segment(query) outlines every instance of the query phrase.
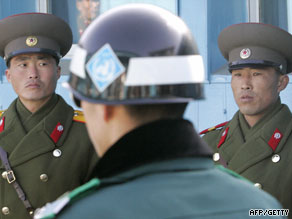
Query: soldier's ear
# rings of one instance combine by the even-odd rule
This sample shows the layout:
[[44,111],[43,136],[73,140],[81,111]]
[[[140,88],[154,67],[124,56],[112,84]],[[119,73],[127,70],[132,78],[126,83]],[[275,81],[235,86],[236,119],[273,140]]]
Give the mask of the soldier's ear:
[[278,83],[278,90],[277,88],[278,93],[279,93],[283,90],[285,89],[289,82],[289,78],[286,74],[284,75],[280,75]]
[[11,83],[11,77],[9,69],[6,69],[5,72],[6,77],[8,82]]
[[57,66],[57,77],[59,80],[61,73],[61,67],[59,66]]
[[113,117],[115,108],[113,107],[115,106],[107,105],[103,105],[103,110],[104,114],[103,112],[104,120],[107,121],[108,121]]

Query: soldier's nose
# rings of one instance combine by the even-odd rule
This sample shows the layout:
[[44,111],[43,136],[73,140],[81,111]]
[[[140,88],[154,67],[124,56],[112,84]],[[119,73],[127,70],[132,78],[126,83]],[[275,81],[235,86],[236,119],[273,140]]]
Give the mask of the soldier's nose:
[[36,68],[35,67],[31,67],[28,71],[29,71],[29,78],[31,79],[35,79],[39,78],[39,74]]

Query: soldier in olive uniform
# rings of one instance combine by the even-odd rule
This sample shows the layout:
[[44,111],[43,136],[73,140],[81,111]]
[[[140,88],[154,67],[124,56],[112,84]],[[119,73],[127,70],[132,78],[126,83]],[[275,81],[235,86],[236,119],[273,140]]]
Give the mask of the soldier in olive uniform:
[[8,17],[0,21],[0,54],[4,59],[8,67],[5,72],[7,79],[12,85],[18,97],[11,104],[8,109],[1,113],[0,122],[0,171],[2,176],[0,180],[0,193],[1,219],[20,219],[31,218],[35,208],[42,206],[47,202],[55,199],[66,191],[74,188],[88,181],[97,159],[87,134],[82,113],[74,110],[59,95],[55,94],[56,83],[59,78],[61,69],[58,65],[60,58],[66,54],[72,45],[72,35],[70,27],[61,19],[50,14],[34,13],[20,14]]
[[229,62],[229,69],[232,75],[231,85],[235,101],[239,108],[239,110],[230,121],[201,132],[205,141],[211,146],[215,153],[213,158],[216,162],[224,165],[253,182],[255,186],[267,191],[278,199],[282,204],[284,208],[292,210],[292,161],[291,157],[292,149],[292,116],[288,107],[281,103],[279,95],[281,91],[285,89],[289,81],[287,74],[292,71],[292,36],[287,32],[277,27],[269,25],[257,23],[244,23],[231,26],[223,30],[219,36],[218,43],[222,54]]
[[212,152],[196,133],[191,123],[183,118],[183,114],[189,101],[202,97],[202,85],[204,74],[202,58],[198,53],[190,31],[181,19],[167,11],[154,6],[141,4],[132,4],[112,9],[97,18],[85,31],[81,38],[72,62],[69,86],[75,97],[80,100],[85,114],[89,134],[97,152],[101,157],[95,172],[96,178],[36,212],[35,219],[46,218],[78,219],[115,218],[131,219],[142,218],[195,218],[222,219],[249,218],[249,210],[253,208],[262,209],[281,208],[277,201],[269,194],[259,190],[249,183],[215,167],[211,158]]

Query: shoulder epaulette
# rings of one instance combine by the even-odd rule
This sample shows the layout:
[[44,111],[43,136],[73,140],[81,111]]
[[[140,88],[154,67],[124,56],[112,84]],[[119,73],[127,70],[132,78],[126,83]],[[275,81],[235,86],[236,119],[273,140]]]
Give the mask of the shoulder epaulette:
[[5,111],[6,110],[0,110],[0,118],[2,116]]
[[95,189],[100,186],[100,180],[96,178],[94,178],[85,184],[77,188],[70,192],[67,192],[60,197],[56,200],[54,202],[48,203],[43,207],[35,210],[34,218],[39,219],[50,219],[56,218],[56,215],[61,212],[64,208],[66,206],[70,203],[74,202],[76,200],[86,192],[90,190]]
[[199,133],[199,135],[205,134],[209,132],[217,129],[222,127],[226,125],[229,121],[222,123],[212,127],[204,130]]
[[85,120],[83,112],[79,110],[75,110],[74,113],[73,117],[73,121],[85,123]]

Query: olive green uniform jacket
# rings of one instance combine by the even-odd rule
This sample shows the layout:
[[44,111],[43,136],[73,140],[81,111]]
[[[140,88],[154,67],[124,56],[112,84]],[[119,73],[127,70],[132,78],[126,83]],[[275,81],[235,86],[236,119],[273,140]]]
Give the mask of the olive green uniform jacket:
[[[76,120],[74,116],[74,111],[59,95],[55,95],[37,112],[30,115],[29,111],[25,111],[24,107],[17,98],[0,117],[0,145],[8,154],[9,162],[18,183],[19,183],[31,204],[35,208],[39,207],[50,201],[55,199],[66,191],[71,190],[80,185],[86,182],[90,179],[90,175],[97,161],[97,156],[87,134],[84,123]],[[1,210],[0,215],[0,219],[23,219],[30,218],[23,203],[18,197],[14,187],[4,178],[5,169],[0,159],[0,173],[3,175],[0,178],[0,206]]]
[[209,132],[202,137],[211,146],[215,153],[213,158],[216,160],[216,163],[225,162],[228,168],[236,172],[250,180],[257,186],[268,192],[278,199],[282,204],[285,209],[289,208],[292,216],[292,115],[288,107],[278,102],[275,107],[254,126],[249,129],[245,120],[240,112],[237,112],[232,119],[221,129],[217,129]]

